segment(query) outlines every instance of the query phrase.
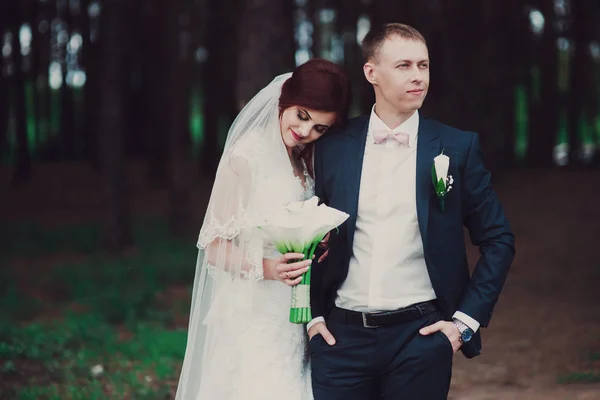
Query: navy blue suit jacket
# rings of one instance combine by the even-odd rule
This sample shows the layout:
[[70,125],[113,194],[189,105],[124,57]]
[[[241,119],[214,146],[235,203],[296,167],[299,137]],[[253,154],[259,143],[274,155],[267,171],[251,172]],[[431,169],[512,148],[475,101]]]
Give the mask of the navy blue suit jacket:
[[[497,196],[491,185],[490,176],[483,163],[478,135],[472,132],[461,131],[438,122],[421,117],[418,130],[416,195],[418,220],[423,243],[426,266],[445,319],[451,320],[453,313],[459,310],[474,318],[484,327],[488,325],[514,256],[514,237]],[[329,242],[329,257],[313,269],[311,275],[311,305],[313,318],[320,316],[326,317],[334,306],[337,290],[346,278],[352,252],[358,205],[361,175],[369,117],[363,116],[349,121],[345,127],[327,134],[315,144],[315,193],[325,204],[350,214],[349,219],[336,231],[332,232]],[[445,212],[441,211],[432,183],[431,172],[434,157],[440,154],[442,150],[450,159],[449,173],[454,179],[453,187],[445,199]],[[469,271],[462,226],[468,229],[472,243],[479,247],[481,255],[471,275]],[[472,340],[463,346],[462,350],[466,357],[474,357],[481,352],[480,329]]]

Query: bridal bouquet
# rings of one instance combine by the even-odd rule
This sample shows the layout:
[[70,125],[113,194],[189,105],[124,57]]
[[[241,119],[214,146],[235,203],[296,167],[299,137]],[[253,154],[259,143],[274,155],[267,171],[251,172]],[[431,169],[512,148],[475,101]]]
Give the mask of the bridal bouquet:
[[[302,253],[306,259],[311,259],[318,245],[329,232],[343,223],[350,215],[322,204],[318,205],[319,197],[313,197],[307,201],[292,203],[280,209],[274,210],[272,214],[268,216],[264,224],[259,227],[271,240],[279,252],[283,254],[291,252]],[[310,304],[310,282],[312,267],[303,274],[301,283],[292,288],[292,296],[290,312],[290,322],[299,324],[309,322],[312,318]]]

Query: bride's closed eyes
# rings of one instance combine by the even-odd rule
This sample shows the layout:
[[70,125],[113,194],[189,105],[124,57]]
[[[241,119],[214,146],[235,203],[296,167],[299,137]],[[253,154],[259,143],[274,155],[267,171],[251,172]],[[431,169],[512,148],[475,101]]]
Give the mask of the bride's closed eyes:
[[[304,110],[298,109],[298,111],[297,115],[298,119],[304,122],[308,121],[312,119],[308,113]],[[330,126],[324,125],[319,124],[314,126],[315,130],[320,134],[324,134]]]
[[297,113],[298,118],[302,121],[308,121],[309,119],[309,117],[305,114],[302,111],[298,110],[298,115]]

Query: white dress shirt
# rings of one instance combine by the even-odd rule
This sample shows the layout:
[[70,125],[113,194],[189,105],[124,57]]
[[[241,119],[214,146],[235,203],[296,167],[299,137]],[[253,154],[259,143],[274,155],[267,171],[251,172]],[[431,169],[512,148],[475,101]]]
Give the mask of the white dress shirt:
[[[357,217],[353,245],[353,254],[350,260],[348,276],[339,289],[336,304],[340,308],[362,312],[373,312],[393,310],[436,298],[426,267],[422,242],[418,224],[416,201],[416,149],[419,117],[417,112],[402,124],[392,130],[385,125],[373,110],[369,123],[361,178]],[[375,143],[373,136],[375,130],[407,133],[409,137],[409,147],[391,138],[380,144]]]
[[[350,260],[348,276],[338,290],[335,305],[340,308],[362,312],[373,312],[394,310],[436,298],[425,262],[423,245],[419,227],[416,202],[416,157],[419,123],[419,115],[416,111],[409,119],[392,130],[376,115],[374,105],[370,117],[361,178],[357,217],[353,243],[353,254]],[[385,130],[393,134],[403,132],[409,135],[409,146],[390,138],[382,143],[376,143],[372,133],[377,130]],[[479,323],[465,314],[457,311],[454,316],[475,331],[479,328]],[[308,328],[323,318],[317,318],[309,323]]]

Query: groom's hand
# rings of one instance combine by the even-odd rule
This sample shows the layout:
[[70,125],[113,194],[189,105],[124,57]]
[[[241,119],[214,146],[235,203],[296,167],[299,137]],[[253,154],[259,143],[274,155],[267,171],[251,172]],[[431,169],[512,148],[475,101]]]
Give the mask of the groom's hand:
[[310,328],[308,332],[309,340],[313,338],[315,335],[320,334],[327,343],[331,346],[335,345],[336,342],[333,336],[327,328],[325,322],[318,322]]
[[328,255],[329,250],[329,246],[328,241],[329,241],[330,233],[327,233],[327,234],[324,238],[319,244],[318,246],[321,248],[326,250],[321,256],[318,260],[319,263],[323,261]]
[[434,333],[440,331],[446,335],[452,346],[454,353],[458,351],[462,345],[460,338],[460,333],[458,329],[454,323],[447,321],[439,321],[431,325],[421,328],[419,332],[423,335],[429,335]]

